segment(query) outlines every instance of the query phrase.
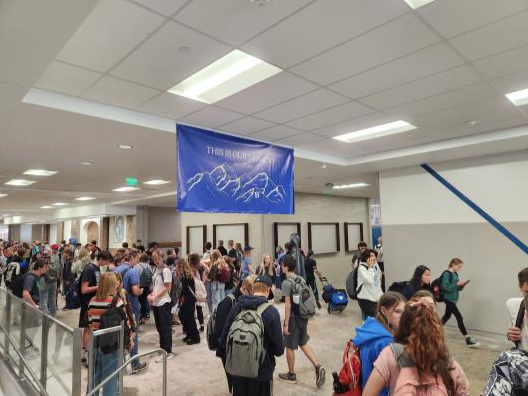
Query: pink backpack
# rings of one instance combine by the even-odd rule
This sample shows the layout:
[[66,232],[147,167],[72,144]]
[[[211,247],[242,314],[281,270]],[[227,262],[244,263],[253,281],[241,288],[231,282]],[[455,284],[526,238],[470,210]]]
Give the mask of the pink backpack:
[[423,375],[420,377],[414,363],[405,351],[404,345],[395,343],[396,344],[391,344],[392,351],[398,363],[400,370],[392,395],[395,396],[449,396],[447,389],[441,377],[435,378],[429,375]]

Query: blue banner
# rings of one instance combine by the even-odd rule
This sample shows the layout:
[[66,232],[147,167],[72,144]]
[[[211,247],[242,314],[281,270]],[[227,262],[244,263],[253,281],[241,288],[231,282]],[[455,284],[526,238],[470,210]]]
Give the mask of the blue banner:
[[294,214],[294,159],[293,150],[282,147],[185,125],[177,124],[177,162],[178,170],[177,201],[178,211],[199,212],[282,214]]

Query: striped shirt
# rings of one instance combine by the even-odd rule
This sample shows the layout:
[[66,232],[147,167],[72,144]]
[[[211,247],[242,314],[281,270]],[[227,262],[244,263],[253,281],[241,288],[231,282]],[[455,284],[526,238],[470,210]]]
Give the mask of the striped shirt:
[[[100,321],[102,316],[110,306],[114,296],[110,296],[104,299],[98,299],[95,297],[91,298],[88,308],[88,316],[90,328],[93,330],[98,330],[100,327]],[[121,298],[117,299],[116,307],[123,307],[124,309],[124,304]]]

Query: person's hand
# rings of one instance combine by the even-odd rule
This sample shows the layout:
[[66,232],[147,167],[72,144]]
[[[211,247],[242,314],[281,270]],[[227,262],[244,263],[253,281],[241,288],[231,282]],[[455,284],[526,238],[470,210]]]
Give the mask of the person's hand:
[[132,351],[134,347],[134,343],[133,336],[134,338],[134,333],[131,333],[129,348],[130,351]]
[[150,304],[151,302],[151,304],[155,302],[154,296],[153,294],[149,294],[147,298]]
[[517,327],[509,327],[507,333],[507,337],[509,341],[516,342],[520,342],[522,339],[522,334],[521,329],[520,329]]
[[457,282],[457,286],[461,287],[465,286],[468,282],[469,281],[465,281],[461,280]]
[[283,333],[284,335],[288,335],[290,334],[287,323],[286,325],[283,326]]

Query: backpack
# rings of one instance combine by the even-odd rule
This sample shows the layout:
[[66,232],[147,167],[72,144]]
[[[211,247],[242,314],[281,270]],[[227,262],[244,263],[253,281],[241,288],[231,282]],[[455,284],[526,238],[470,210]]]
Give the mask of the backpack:
[[181,295],[182,289],[182,284],[180,279],[179,279],[174,271],[171,271],[172,279],[172,281],[171,288],[169,292],[171,300],[171,307],[173,307],[178,304],[180,295]]
[[443,277],[446,272],[450,273],[450,280],[452,275],[450,271],[446,270],[441,274],[441,276],[440,277],[434,280],[431,284],[432,291],[434,298],[437,302],[443,302],[444,300],[442,286],[442,281]]
[[302,277],[298,276],[299,277],[295,277],[292,283],[292,294],[298,294],[300,298],[298,306],[299,312],[299,316],[306,319],[314,316],[316,311],[316,302],[314,294],[311,288]]
[[196,298],[198,302],[205,302],[207,298],[207,293],[205,285],[200,279],[196,278],[194,278],[195,286],[195,298]]
[[430,375],[419,374],[417,369],[414,363],[407,354],[402,344],[395,343],[391,345],[392,352],[398,363],[400,370],[392,396],[449,396],[447,389],[441,377],[434,377]]
[[47,283],[56,283],[60,276],[60,258],[58,263],[54,263],[53,261],[50,261],[48,268],[45,275],[44,276],[44,282]]
[[11,290],[13,294],[14,295],[19,298],[23,299],[23,294],[25,277],[30,275],[28,274],[23,274],[25,275],[19,274],[21,275],[16,276],[14,280],[11,283]]
[[358,274],[359,268],[361,265],[367,268],[366,264],[360,264],[350,272],[346,279],[346,289],[348,296],[352,299],[356,300],[358,299],[357,295],[358,295],[362,288],[363,284],[358,287]]
[[[127,317],[122,307],[118,308],[117,306],[118,295],[113,297],[113,298],[111,303],[104,313],[100,316],[100,325],[99,329],[106,329],[122,325],[120,323],[124,322],[124,341],[126,346],[130,339],[130,329],[127,323]],[[118,343],[119,335],[118,331],[110,333],[104,334],[99,337],[99,349],[105,354],[111,353],[117,351],[119,347]]]
[[249,378],[257,378],[259,370],[265,356],[264,333],[264,326],[262,318],[262,313],[271,305],[267,302],[261,304],[256,310],[250,309],[244,309],[237,315],[230,328],[228,334],[226,348],[226,359],[225,368],[226,372],[234,376]]
[[142,269],[142,271],[140,277],[140,287],[145,289],[149,289],[151,286],[152,282],[153,272],[149,264],[143,264],[145,265],[140,265]]
[[[528,297],[525,297],[525,299],[521,301],[521,302],[518,313],[516,318],[515,327],[519,328],[521,331],[524,323],[525,311],[525,304],[528,300]],[[520,343],[518,342],[519,343],[515,343],[517,349],[520,349]]]
[[333,373],[334,381],[334,395],[353,396],[361,396],[362,391],[361,388],[361,364],[359,351],[357,347],[355,347],[351,339],[346,346],[343,355],[343,365],[338,377],[336,372]]
[[211,267],[207,276],[210,281],[216,281],[218,277],[220,271],[219,270],[219,265],[217,264],[213,264]]
[[217,281],[221,283],[227,284],[230,280],[231,276],[231,271],[229,267],[230,266],[223,266],[221,270],[220,268],[218,273],[217,280]]
[[399,282],[393,282],[389,288],[388,291],[398,292],[399,293],[403,295],[404,295],[404,291],[410,283],[410,281],[401,281]]
[[[215,309],[209,320],[207,325],[206,334],[207,342],[209,349],[213,351],[217,349],[219,345],[219,341],[217,335],[214,331],[216,324],[217,309]],[[235,296],[231,293],[226,296],[226,297],[230,298],[231,302],[231,307],[235,301]],[[195,285],[196,288],[196,282]]]
[[12,288],[12,284],[16,277],[18,277],[22,276],[21,271],[20,264],[17,262],[11,262],[7,267],[7,268],[5,272],[4,279],[6,286],[10,289]]

